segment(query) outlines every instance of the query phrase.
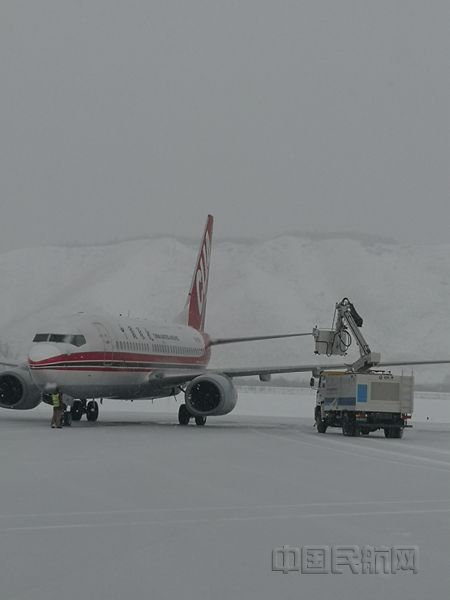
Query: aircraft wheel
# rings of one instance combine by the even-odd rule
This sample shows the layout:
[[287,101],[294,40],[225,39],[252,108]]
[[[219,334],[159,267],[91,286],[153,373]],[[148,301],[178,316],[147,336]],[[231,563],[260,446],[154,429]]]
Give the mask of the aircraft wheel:
[[83,414],[82,404],[79,400],[75,400],[77,401],[74,401],[72,406],[70,410],[72,421],[80,421],[81,418]]
[[86,411],[86,415],[87,419],[89,422],[93,422],[97,421],[98,417],[99,411],[98,403],[94,400],[87,402]]
[[184,426],[189,424],[189,423],[191,416],[185,404],[181,404],[179,408],[178,414],[178,418],[179,424]]
[[205,416],[196,416],[195,418],[195,422],[197,426],[204,426],[206,423],[207,417]]

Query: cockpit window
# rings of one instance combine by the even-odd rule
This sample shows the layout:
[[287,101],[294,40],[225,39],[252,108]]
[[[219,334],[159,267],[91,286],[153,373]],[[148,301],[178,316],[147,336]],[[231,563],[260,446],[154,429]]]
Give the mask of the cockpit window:
[[34,336],[33,342],[48,342],[46,341],[57,343],[67,343],[79,347],[85,344],[86,340],[84,336],[79,334],[57,334],[43,333],[39,333]]
[[76,346],[79,347],[85,344],[86,344],[86,340],[84,336],[82,335],[74,335],[70,337],[72,338],[72,339],[71,343]]
[[41,334],[36,334],[33,340],[33,342],[47,342],[50,334],[45,334],[39,333]]
[[72,336],[64,334],[50,334],[49,340],[50,342],[61,343],[71,343],[70,339]]

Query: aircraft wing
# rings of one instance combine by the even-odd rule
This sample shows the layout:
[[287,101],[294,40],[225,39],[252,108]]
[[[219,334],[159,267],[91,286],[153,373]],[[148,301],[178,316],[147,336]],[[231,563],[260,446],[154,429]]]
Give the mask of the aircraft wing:
[[149,382],[160,382],[163,386],[177,385],[181,385],[190,381],[198,376],[212,374],[220,374],[225,375],[231,378],[251,376],[262,376],[274,374],[305,372],[326,369],[344,369],[349,366],[345,364],[331,364],[327,365],[309,364],[303,365],[243,368],[207,369],[189,370],[189,371],[173,373],[165,371],[157,372],[153,372],[149,377]]
[[207,345],[209,346],[220,345],[245,342],[278,339],[296,337],[312,336],[313,334],[310,332],[303,332],[301,333],[279,334],[275,335],[255,336],[247,337],[213,338],[210,339]]
[[450,360],[445,359],[441,360],[430,360],[408,361],[400,361],[380,362],[375,368],[379,367],[390,366],[399,366],[430,365],[449,364]]
[[22,365],[18,363],[14,363],[1,360],[0,361],[0,366],[13,367],[21,367]]
[[[334,370],[347,369],[351,367],[351,363],[335,363],[319,364],[309,364],[299,365],[252,368],[238,368],[218,370],[212,370],[217,373],[222,373],[232,378],[236,377],[257,376],[261,375],[282,374],[305,372],[317,373],[323,370]],[[383,362],[375,366],[374,369],[380,367],[426,365],[450,364],[450,359],[438,359],[440,360],[398,361],[391,361]]]
[[[241,368],[207,369],[190,370],[182,372],[170,373],[166,371],[154,372],[149,376],[149,381],[159,381],[163,386],[178,385],[182,385],[201,375],[216,374],[222,374],[232,378],[239,377],[262,376],[266,376],[274,374],[284,374],[305,372],[309,372],[317,374],[323,370],[338,370],[351,368],[351,364],[347,363],[334,363],[322,364],[314,363],[310,364],[283,366],[273,366]],[[437,359],[439,360],[399,361],[389,361],[381,363],[374,368],[382,367],[407,366],[450,364],[450,359]]]

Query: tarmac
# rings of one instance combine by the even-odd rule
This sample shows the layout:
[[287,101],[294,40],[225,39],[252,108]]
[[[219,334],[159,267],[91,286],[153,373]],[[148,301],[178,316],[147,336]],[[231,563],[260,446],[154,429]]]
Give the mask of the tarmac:
[[[273,415],[247,416],[237,413],[209,420],[205,427],[177,425],[176,410],[166,412],[170,405],[104,403],[98,423],[82,421],[62,430],[50,430],[50,406],[26,412],[4,410],[0,414],[0,594],[1,600],[149,599],[258,599],[291,598],[349,600],[446,598],[450,587],[448,560],[450,532],[450,423],[418,422],[401,440],[385,439],[381,432],[358,438],[346,438],[337,429],[318,435],[309,416],[277,416],[277,407],[294,398],[248,391],[241,394],[241,412],[259,399]],[[311,413],[310,394],[304,404]]]

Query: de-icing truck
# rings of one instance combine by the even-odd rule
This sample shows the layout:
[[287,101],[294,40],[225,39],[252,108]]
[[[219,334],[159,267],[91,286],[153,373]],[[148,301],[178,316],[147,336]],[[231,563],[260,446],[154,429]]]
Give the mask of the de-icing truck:
[[351,343],[353,333],[360,350],[360,357],[346,372],[336,371],[320,371],[314,417],[318,433],[325,433],[328,427],[341,427],[344,435],[349,436],[364,435],[382,428],[387,438],[401,438],[405,427],[410,426],[408,422],[411,418],[413,409],[414,379],[412,375],[394,375],[390,372],[376,369],[380,361],[380,355],[371,351],[360,330],[363,321],[348,298],[344,298],[336,307],[332,330],[320,330],[315,328],[313,332],[316,346],[315,350],[316,354],[337,355],[345,355]]

